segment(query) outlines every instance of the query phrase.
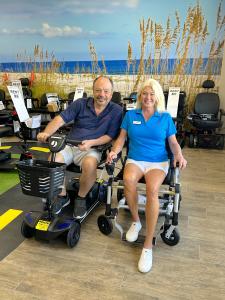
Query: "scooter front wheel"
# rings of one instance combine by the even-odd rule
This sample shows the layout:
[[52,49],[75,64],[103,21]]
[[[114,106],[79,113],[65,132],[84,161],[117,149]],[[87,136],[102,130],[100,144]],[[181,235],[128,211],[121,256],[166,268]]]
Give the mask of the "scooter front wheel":
[[31,226],[27,225],[25,221],[23,221],[21,227],[21,234],[26,238],[31,238],[33,237],[35,233],[35,229],[30,227]]
[[67,234],[67,239],[66,239],[68,247],[71,248],[73,248],[78,242],[80,238],[80,229],[81,225],[77,222],[74,222],[74,223],[69,230]]

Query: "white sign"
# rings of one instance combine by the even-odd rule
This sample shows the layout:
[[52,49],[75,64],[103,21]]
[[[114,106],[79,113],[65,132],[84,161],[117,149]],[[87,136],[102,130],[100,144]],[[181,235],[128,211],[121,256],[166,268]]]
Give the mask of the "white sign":
[[176,118],[177,116],[178,105],[179,101],[180,87],[170,87],[169,90],[167,104],[167,112],[169,112],[172,118]]
[[0,101],[0,110],[4,110],[5,108],[4,103],[3,105],[3,101]]
[[25,122],[28,128],[39,128],[41,124],[41,114],[37,115],[35,115],[30,118]]
[[18,87],[21,94],[23,97],[23,92],[21,82],[20,80],[13,80],[12,82],[11,80],[11,85],[14,86]]
[[56,93],[46,93],[47,102],[49,103],[54,102],[58,102],[59,101],[58,94]]
[[13,120],[14,133],[19,132],[21,126],[20,125],[19,121],[17,121]]
[[77,87],[74,94],[74,97],[73,101],[74,101],[80,98],[84,98],[83,97],[84,88],[81,87]]
[[29,109],[33,108],[32,107],[32,99],[28,98],[26,100],[28,110]]
[[126,105],[126,109],[127,111],[130,110],[136,109],[136,104],[134,103],[127,103]]
[[17,86],[7,86],[9,92],[15,108],[17,112],[20,122],[24,122],[29,119],[29,115],[27,109],[25,105],[23,96],[22,95],[19,90],[19,87]]

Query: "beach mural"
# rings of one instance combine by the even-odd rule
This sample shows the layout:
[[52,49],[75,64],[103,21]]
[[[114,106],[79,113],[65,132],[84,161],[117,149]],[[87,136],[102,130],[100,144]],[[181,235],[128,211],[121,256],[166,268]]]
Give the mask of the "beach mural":
[[177,0],[169,1],[165,0],[153,1],[149,0],[85,1],[60,1],[46,0],[41,4],[34,1],[23,0],[19,2],[11,0],[1,5],[2,19],[0,23],[0,34],[2,41],[0,52],[0,88],[6,89],[6,84],[11,80],[26,76],[30,78],[34,97],[39,97],[46,92],[57,92],[62,98],[66,98],[68,93],[81,86],[91,95],[92,79],[101,74],[106,74],[112,77],[115,83],[115,89],[121,92],[122,96],[128,96],[131,92],[136,91],[140,83],[148,77],[152,77],[159,80],[165,90],[172,86],[180,87],[187,95],[188,107],[190,111],[195,94],[200,91],[203,80],[209,78],[216,82],[216,88],[220,77],[224,46],[225,18],[225,1],[209,0],[196,1],[192,0],[181,1]]

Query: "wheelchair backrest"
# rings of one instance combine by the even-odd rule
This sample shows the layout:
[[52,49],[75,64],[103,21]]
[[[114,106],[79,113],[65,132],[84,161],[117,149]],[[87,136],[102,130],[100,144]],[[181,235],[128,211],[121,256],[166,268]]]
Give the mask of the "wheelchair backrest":
[[219,111],[220,104],[220,100],[218,94],[214,93],[208,93],[205,92],[197,94],[196,99],[195,97],[194,112],[196,114],[211,114],[217,116]]
[[33,97],[32,96],[32,91],[29,87],[30,82],[29,78],[20,78],[21,83],[22,87],[22,88],[24,99],[29,98]]
[[5,91],[1,89],[0,90],[0,101],[4,101],[5,99]]
[[119,92],[114,91],[112,97],[111,101],[115,103],[120,105],[121,103],[121,93]]

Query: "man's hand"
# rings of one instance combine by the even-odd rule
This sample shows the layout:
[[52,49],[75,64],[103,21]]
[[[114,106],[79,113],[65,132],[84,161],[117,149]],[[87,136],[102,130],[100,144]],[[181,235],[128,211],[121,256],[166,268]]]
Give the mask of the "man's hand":
[[82,143],[78,145],[79,149],[79,150],[83,151],[87,151],[90,150],[91,147],[95,145],[94,144],[93,140],[85,140],[81,142]]
[[45,132],[40,132],[37,136],[37,140],[40,142],[46,142],[47,140],[50,136],[51,135]]

